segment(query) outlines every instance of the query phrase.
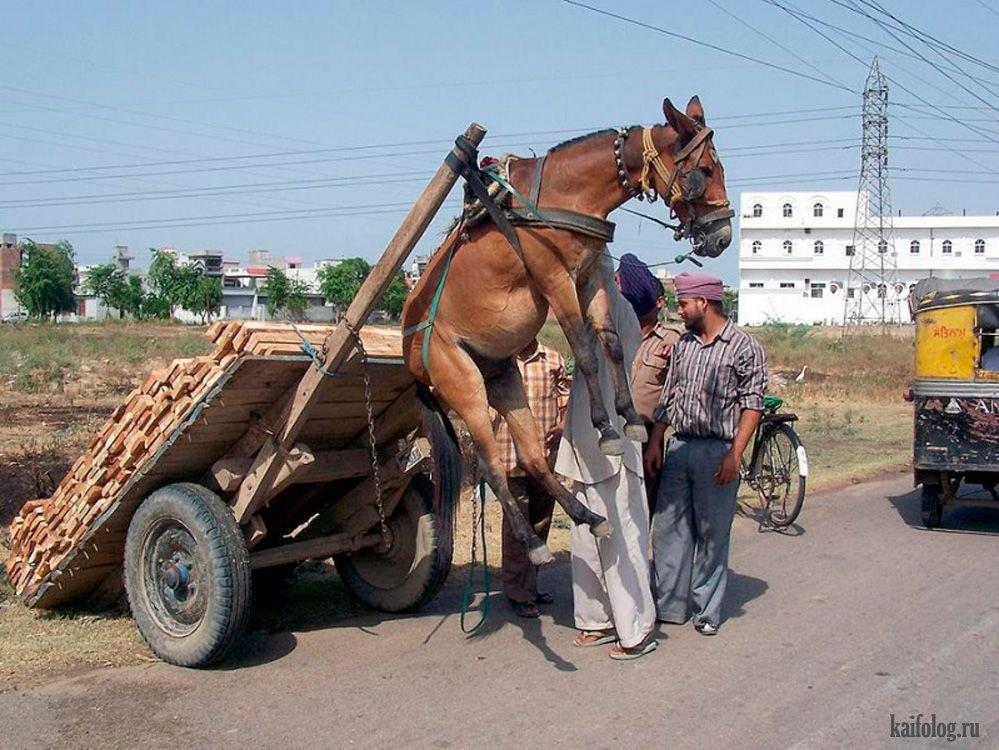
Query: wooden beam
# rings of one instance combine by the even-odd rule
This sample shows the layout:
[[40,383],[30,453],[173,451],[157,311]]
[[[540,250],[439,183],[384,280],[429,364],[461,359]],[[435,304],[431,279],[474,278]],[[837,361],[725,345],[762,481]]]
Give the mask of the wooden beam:
[[311,559],[325,559],[344,552],[349,552],[376,546],[381,542],[381,533],[372,533],[353,536],[346,534],[337,534],[288,544],[256,552],[250,555],[250,569],[257,569],[305,561]]
[[[336,449],[314,452],[312,461],[301,466],[300,470],[292,475],[288,484],[323,483],[343,479],[363,476],[371,471],[371,457],[369,448],[359,448]],[[210,473],[218,487],[224,492],[235,491],[252,465],[252,458],[226,458],[213,463]]]
[[[340,324],[324,342],[323,370],[335,373],[355,350],[355,333],[361,328],[440,208],[459,176],[449,164],[443,163],[406,217],[380,258],[363,283],[349,306]],[[281,465],[281,455],[292,447],[308,419],[310,410],[316,400],[325,375],[318,367],[310,367],[299,382],[289,403],[287,417],[280,422],[276,434],[269,437],[257,455],[250,473],[241,485],[235,505],[236,519],[243,524],[260,507],[273,484]],[[485,129],[474,123],[465,131],[464,138],[477,147],[485,135]],[[467,164],[468,155],[456,144],[450,154]]]

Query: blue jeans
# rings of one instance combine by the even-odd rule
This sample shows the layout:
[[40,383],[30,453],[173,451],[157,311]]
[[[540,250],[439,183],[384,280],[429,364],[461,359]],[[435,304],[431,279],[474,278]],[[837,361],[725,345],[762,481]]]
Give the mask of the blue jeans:
[[697,622],[705,621],[717,626],[722,623],[722,609],[727,580],[730,533],[736,507],[739,479],[719,487],[715,482],[715,475],[723,457],[731,448],[731,442],[713,438],[682,438],[674,435],[669,442],[652,523],[653,585],[659,621],[684,624],[692,615]]

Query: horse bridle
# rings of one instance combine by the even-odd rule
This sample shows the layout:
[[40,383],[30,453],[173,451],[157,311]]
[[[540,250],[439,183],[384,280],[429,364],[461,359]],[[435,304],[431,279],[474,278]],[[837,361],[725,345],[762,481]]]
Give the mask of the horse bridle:
[[[651,172],[655,172],[666,186],[664,201],[670,206],[670,219],[679,219],[675,206],[681,203],[692,204],[702,198],[706,189],[706,180],[703,172],[697,167],[705,149],[709,148],[714,162],[719,163],[711,141],[714,132],[710,128],[700,127],[695,135],[673,158],[673,170],[668,168],[654,144],[651,127],[642,128],[642,162],[638,186],[632,184],[628,170],[624,162],[624,150],[627,137],[633,128],[619,127],[613,144],[614,156],[621,185],[630,196],[653,203],[661,196],[651,182]],[[703,242],[706,226],[716,221],[732,218],[735,214],[728,199],[702,201],[707,205],[716,209],[698,217],[691,206],[691,218],[686,222],[672,226],[676,241],[688,236],[695,248]],[[684,170],[684,164],[691,158],[692,167]]]

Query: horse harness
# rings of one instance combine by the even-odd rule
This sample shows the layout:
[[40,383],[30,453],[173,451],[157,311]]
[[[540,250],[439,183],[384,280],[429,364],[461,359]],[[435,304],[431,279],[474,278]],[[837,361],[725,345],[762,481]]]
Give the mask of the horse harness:
[[[706,190],[705,173],[697,167],[706,148],[716,164],[720,163],[711,141],[713,130],[704,126],[700,127],[695,135],[673,158],[673,170],[668,168],[654,145],[651,127],[642,128],[642,162],[638,185],[632,183],[624,161],[624,150],[627,139],[631,132],[641,126],[617,128],[618,135],[613,144],[614,156],[621,185],[629,196],[652,203],[660,197],[650,178],[650,174],[653,170],[666,186],[664,200],[670,208],[670,219],[677,218],[676,206],[681,203],[693,203],[702,198]],[[707,205],[716,209],[700,216],[693,215],[686,223],[673,226],[675,241],[687,236],[697,248],[705,226],[714,222],[734,217],[734,213],[728,199],[702,201]],[[683,165],[692,156],[693,167],[684,170]]]
[[[573,232],[609,243],[613,241],[615,224],[605,219],[566,209],[538,207],[547,154],[536,160],[529,196],[525,196],[509,182],[506,166],[510,160],[483,168],[478,167],[478,148],[463,136],[458,136],[456,145],[466,158],[459,158],[453,151],[446,157],[445,164],[465,181],[466,199],[465,206],[446,256],[441,277],[430,304],[427,319],[404,330],[404,339],[423,331],[422,360],[425,369],[429,369],[429,332],[433,327],[451,263],[467,228],[490,219],[523,261],[523,250],[514,226],[540,226]],[[667,167],[654,145],[651,127],[643,128],[642,138],[643,150],[641,171],[638,186],[631,183],[623,154],[626,139],[634,128],[618,128],[613,147],[615,161],[622,186],[630,197],[653,202],[660,196],[651,182],[650,174],[653,170],[665,184],[671,218],[676,216],[675,207],[682,202],[692,203],[703,197],[706,187],[705,175],[697,166],[682,172],[684,162],[693,154],[695,166],[707,147],[716,163],[718,159],[710,142],[713,131],[705,126],[674,156],[672,171]],[[735,215],[727,200],[705,202],[717,209],[704,215],[692,217],[687,223],[673,227],[676,241],[687,235],[694,244],[706,225]],[[513,198],[522,205],[513,206]]]

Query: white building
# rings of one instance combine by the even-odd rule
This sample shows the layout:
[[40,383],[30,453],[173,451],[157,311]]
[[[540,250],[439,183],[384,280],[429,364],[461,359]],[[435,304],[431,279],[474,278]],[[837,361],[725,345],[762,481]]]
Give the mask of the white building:
[[[739,256],[740,277],[738,315],[741,325],[759,325],[769,322],[842,324],[847,296],[860,292],[847,289],[857,195],[854,191],[825,192],[745,192],[741,194]],[[904,299],[912,284],[928,276],[959,278],[989,276],[999,278],[999,216],[963,216],[958,215],[892,216],[894,255],[902,321],[910,319]]]

